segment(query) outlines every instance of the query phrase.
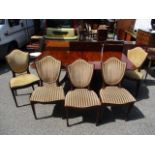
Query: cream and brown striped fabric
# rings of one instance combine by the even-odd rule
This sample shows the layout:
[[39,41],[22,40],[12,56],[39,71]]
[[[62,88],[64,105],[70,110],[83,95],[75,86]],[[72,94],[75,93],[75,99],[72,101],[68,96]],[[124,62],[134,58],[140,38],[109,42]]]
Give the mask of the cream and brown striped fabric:
[[148,53],[140,47],[135,47],[137,48],[134,48],[130,50],[128,50],[127,56],[130,61],[138,68],[140,68],[142,64],[143,64],[147,57]]
[[[136,48],[129,50],[128,51],[128,59],[137,67],[135,68],[140,68],[146,59],[148,54],[147,52],[140,47],[136,47]],[[144,78],[144,74],[137,69],[135,70],[130,70],[126,72],[126,77],[131,78],[129,79],[142,80]]]
[[68,70],[70,78],[70,79],[72,83],[75,87],[82,88],[88,86],[91,80],[93,73],[93,68],[94,68],[93,64],[89,64],[89,63],[82,59],[78,59],[68,66]]
[[137,101],[135,99],[126,89],[115,86],[107,86],[109,87],[102,88],[100,91],[100,95],[102,104],[107,104],[105,103],[112,104],[124,104],[132,102],[133,102]]
[[76,90],[69,91],[66,96],[65,101],[65,107],[83,108],[91,107],[93,106],[97,106],[101,105],[100,101],[98,97],[95,92],[87,89],[74,89]]
[[51,56],[48,56],[44,57],[40,60],[36,62],[36,66],[39,76],[44,83],[46,83],[51,84],[56,82],[59,76],[60,71],[61,67],[61,61],[58,60]]
[[59,87],[55,84],[51,84],[53,85],[46,85],[42,87],[37,87],[33,92],[30,99],[31,102],[38,102],[45,103],[55,101],[62,100],[66,99],[65,98],[64,92],[62,86]]
[[38,76],[31,74],[19,74],[21,75],[11,78],[10,83],[10,87],[13,88],[22,87],[36,82],[40,80]]
[[113,86],[119,84],[123,77],[125,72],[126,64],[120,61],[119,59],[112,57],[113,58],[109,58],[106,62],[102,64],[102,75],[106,84],[111,85],[101,89],[99,95],[100,93],[100,96],[102,104],[108,103],[109,104],[124,104],[132,102],[135,102],[135,99],[126,89],[118,87],[119,86]]
[[102,75],[105,83],[109,85],[117,85],[122,79],[124,75],[126,67],[126,63],[121,62],[120,60],[114,57],[110,57],[112,58],[109,58],[106,62],[102,63]]
[[37,70],[40,77],[43,81],[44,82],[44,86],[40,87],[37,87],[33,92],[30,99],[31,103],[34,102],[36,102],[45,103],[54,101],[63,100],[65,99],[64,91],[62,86],[57,86],[56,82],[59,76],[60,71],[61,67],[61,63],[60,61],[56,59],[51,56],[47,56],[38,61],[36,63]]
[[28,67],[28,62],[29,58],[28,53],[26,53],[20,50],[16,49],[14,50],[10,53],[10,54],[6,56],[6,59],[11,69],[16,73],[22,73],[26,71]]

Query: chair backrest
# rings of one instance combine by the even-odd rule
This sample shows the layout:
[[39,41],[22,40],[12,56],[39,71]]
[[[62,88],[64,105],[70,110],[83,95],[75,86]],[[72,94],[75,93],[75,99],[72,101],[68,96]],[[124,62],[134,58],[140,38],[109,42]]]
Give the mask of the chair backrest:
[[35,62],[37,71],[40,78],[44,83],[51,84],[57,82],[60,72],[61,66],[61,61],[60,61],[56,59],[51,56],[46,56],[41,59]]
[[73,64],[68,65],[68,71],[70,79],[74,87],[81,88],[87,87],[90,83],[93,73],[93,71],[94,65],[89,63],[86,61],[82,59],[77,59],[77,60],[72,63]]
[[104,81],[107,85],[116,85],[120,83],[124,75],[126,67],[126,63],[125,63],[114,57],[109,58],[107,61],[106,60],[103,64],[102,62],[102,74]]
[[130,50],[128,50],[127,56],[130,61],[136,66],[134,67],[140,68],[142,64],[143,64],[147,57],[148,53],[140,47],[135,47],[137,48],[134,48]]
[[16,73],[22,73],[27,71],[29,63],[29,57],[28,53],[22,51],[17,49],[14,50],[9,54],[6,56],[6,59],[12,71]]

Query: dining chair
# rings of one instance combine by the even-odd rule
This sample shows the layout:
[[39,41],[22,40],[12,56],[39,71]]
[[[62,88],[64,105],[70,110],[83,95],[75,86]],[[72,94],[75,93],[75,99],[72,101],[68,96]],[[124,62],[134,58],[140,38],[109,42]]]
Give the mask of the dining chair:
[[141,68],[143,64],[146,59],[148,54],[145,50],[140,47],[135,47],[137,48],[134,48],[130,50],[128,50],[127,55],[128,58],[132,63],[135,67],[137,69],[132,70],[128,70],[125,75],[126,75],[126,76],[128,79],[136,81],[137,85],[136,92],[136,96],[137,96],[139,91],[140,83],[144,78],[144,74],[141,72]]
[[128,115],[132,108],[135,101],[136,101],[135,99],[125,88],[121,87],[121,82],[124,76],[126,68],[126,63],[122,62],[118,59],[115,57],[111,57],[103,63],[102,64],[102,71],[103,83],[103,87],[101,88],[99,93],[102,105],[104,106],[108,105],[110,106],[123,105],[128,104],[127,116],[126,119],[128,118]]
[[71,108],[82,109],[93,108],[97,109],[96,124],[97,126],[99,117],[99,111],[100,101],[97,95],[94,91],[89,89],[89,85],[91,81],[93,73],[94,66],[86,61],[82,59],[77,59],[71,64],[67,67],[69,78],[71,82],[72,86],[72,90],[69,91],[66,96],[65,101],[65,105],[67,122],[67,126],[71,126],[69,125],[68,114],[68,110]]
[[20,50],[16,49],[11,52],[11,53],[6,56],[6,60],[12,72],[13,76],[10,80],[10,86],[11,90],[16,106],[19,107],[19,105],[17,103],[17,98],[16,100],[17,93],[17,89],[21,89],[27,87],[32,86],[33,90],[34,88],[34,84],[39,84],[40,78],[35,75],[30,73],[29,70],[29,54]]
[[59,82],[58,82],[61,69],[61,61],[58,60],[51,56],[46,56],[41,59],[35,62],[36,68],[36,69],[41,80],[41,86],[37,87],[33,92],[30,98],[30,100],[33,112],[35,119],[38,119],[36,114],[35,105],[36,104],[44,104],[57,103],[61,103],[57,101],[64,101],[65,97],[63,87],[61,86],[59,86]]

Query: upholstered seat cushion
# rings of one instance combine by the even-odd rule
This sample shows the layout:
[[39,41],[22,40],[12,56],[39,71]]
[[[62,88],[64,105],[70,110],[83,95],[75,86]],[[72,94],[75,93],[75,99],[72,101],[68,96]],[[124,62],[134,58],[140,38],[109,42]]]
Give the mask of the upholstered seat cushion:
[[45,103],[55,101],[62,100],[66,99],[65,98],[64,92],[62,86],[59,87],[55,84],[51,85],[50,85],[39,87],[37,87],[33,92],[30,99],[31,102],[38,102]]
[[95,92],[87,89],[74,89],[76,90],[69,91],[66,96],[65,102],[65,106],[68,107],[83,108],[91,107],[93,106],[97,106],[101,105],[101,104],[98,97]]
[[129,78],[137,80],[142,80],[144,78],[144,74],[143,73],[138,71],[139,70],[130,70],[128,71],[127,71],[125,75]]
[[107,86],[109,87],[102,88],[100,91],[100,95],[102,104],[106,103],[113,104],[124,104],[132,102],[133,102],[137,101],[135,99],[126,89],[118,87],[119,86]]
[[21,75],[14,77],[10,80],[10,84],[11,88],[13,88],[25,86],[33,83],[39,81],[39,77],[35,76],[37,75],[29,74],[21,74]]

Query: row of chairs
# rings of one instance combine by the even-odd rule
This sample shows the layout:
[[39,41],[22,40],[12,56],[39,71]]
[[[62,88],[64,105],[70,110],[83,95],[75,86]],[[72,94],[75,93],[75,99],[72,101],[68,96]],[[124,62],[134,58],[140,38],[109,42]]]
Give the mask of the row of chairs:
[[[17,108],[18,106],[16,98],[17,93],[17,89],[23,88],[28,86],[32,86],[33,90],[30,99],[31,104],[34,115],[37,120],[35,108],[35,104],[39,103],[44,104],[53,102],[60,101],[64,102],[64,106],[66,111],[67,125],[69,127],[68,114],[68,110],[71,108],[78,108],[82,109],[94,107],[97,111],[96,120],[97,125],[100,119],[100,114],[101,106],[108,105],[110,106],[115,105],[121,105],[128,104],[127,117],[133,105],[136,100],[126,89],[121,87],[121,81],[124,76],[126,68],[126,63],[122,62],[118,59],[114,57],[110,58],[102,64],[102,74],[104,85],[100,90],[98,96],[94,91],[89,89],[89,85],[91,81],[93,73],[94,67],[93,65],[82,59],[78,59],[71,64],[67,66],[67,72],[72,85],[72,89],[65,94],[62,86],[60,85],[58,80],[60,75],[61,69],[61,61],[56,59],[51,56],[47,56],[38,61],[35,62],[36,69],[39,77],[33,74],[30,74],[29,69],[29,57],[28,53],[23,52],[19,50],[13,50],[6,58],[6,59],[13,73],[13,77],[10,81],[10,86]],[[36,84],[39,86],[34,89],[34,84]]]

